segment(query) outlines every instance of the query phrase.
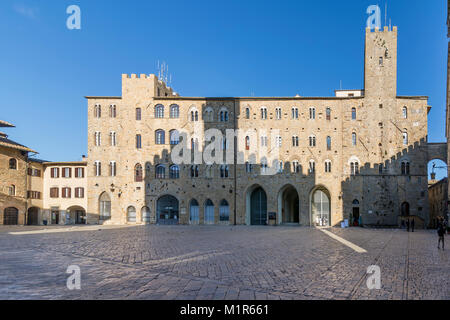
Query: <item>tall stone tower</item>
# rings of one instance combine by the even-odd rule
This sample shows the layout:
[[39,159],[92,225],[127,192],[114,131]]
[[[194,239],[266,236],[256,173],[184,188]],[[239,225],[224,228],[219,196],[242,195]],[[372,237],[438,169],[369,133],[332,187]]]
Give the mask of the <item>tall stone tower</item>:
[[366,28],[365,47],[365,76],[364,81],[365,93],[365,97],[370,98],[377,97],[396,98],[397,80],[397,28],[395,25],[392,30],[385,26],[383,31],[379,31],[377,27],[373,33],[369,28]]

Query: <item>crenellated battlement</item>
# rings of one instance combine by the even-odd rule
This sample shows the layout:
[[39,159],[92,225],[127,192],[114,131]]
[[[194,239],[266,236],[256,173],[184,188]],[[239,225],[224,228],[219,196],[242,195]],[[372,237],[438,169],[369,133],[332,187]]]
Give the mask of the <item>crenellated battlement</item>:
[[122,94],[133,94],[139,91],[143,94],[149,97],[166,96],[177,96],[178,94],[174,93],[173,89],[167,85],[164,81],[160,80],[155,74],[122,74]]
[[393,26],[391,30],[390,29],[388,26],[383,26],[385,27],[381,30],[378,28],[376,26],[372,32],[372,29],[368,27],[366,27],[366,34],[375,33],[397,33],[398,31],[398,30],[397,26]]

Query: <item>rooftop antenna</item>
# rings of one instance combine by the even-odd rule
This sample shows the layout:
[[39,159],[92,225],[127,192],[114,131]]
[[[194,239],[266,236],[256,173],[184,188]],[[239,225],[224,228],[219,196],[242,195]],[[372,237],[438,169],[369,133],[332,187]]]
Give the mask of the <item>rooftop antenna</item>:
[[158,59],[157,65],[158,75],[158,79],[162,78],[161,77],[161,75],[160,62]]

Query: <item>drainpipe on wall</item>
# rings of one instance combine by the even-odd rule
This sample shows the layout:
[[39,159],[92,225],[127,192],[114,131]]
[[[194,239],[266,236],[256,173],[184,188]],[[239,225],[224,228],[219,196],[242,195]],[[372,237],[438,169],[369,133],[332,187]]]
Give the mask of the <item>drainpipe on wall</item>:
[[[237,152],[237,138],[235,134],[234,137],[234,225],[237,225],[236,221],[237,213],[237,202]],[[236,127],[237,127],[236,123],[237,119],[236,108],[236,99],[234,99],[234,133],[236,133]]]

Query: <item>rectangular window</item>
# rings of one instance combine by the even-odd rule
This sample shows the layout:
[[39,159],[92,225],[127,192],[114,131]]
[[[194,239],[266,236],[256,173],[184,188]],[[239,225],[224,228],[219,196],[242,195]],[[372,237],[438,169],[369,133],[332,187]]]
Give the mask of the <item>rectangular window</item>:
[[63,178],[70,178],[71,176],[71,168],[65,167],[66,168],[62,168],[61,173]]
[[74,169],[75,171],[75,178],[84,178],[84,168],[81,168],[79,167]]
[[75,198],[84,198],[84,188],[80,187],[76,187],[78,188],[75,188]]
[[63,188],[62,189],[62,198],[71,198],[71,189],[67,187]]
[[59,196],[59,188],[55,187],[54,188],[50,188],[50,197],[53,198],[58,198]]
[[137,135],[136,136],[136,147],[137,149],[141,149],[142,147],[141,139],[141,135],[139,134]]
[[59,178],[59,168],[51,168],[51,178]]

